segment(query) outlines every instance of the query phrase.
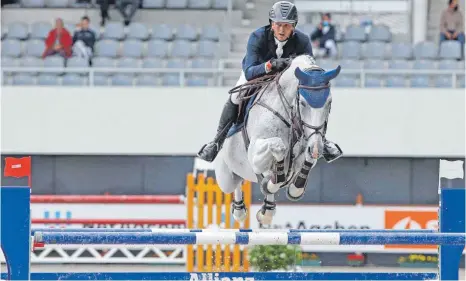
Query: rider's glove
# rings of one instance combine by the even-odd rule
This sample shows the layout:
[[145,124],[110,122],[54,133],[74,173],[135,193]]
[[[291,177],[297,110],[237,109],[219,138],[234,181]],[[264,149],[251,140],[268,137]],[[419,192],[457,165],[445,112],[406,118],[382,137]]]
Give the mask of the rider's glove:
[[271,66],[271,70],[280,71],[284,70],[289,65],[290,61],[290,59],[288,58],[276,58],[278,59],[272,58],[270,61]]

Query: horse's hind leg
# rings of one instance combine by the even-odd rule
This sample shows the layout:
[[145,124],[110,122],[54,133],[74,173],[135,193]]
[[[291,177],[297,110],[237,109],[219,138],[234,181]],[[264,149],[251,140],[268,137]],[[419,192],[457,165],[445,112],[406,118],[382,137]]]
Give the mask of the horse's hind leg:
[[255,174],[264,174],[264,178],[260,184],[262,193],[265,195],[275,194],[286,180],[284,171],[285,169],[284,161],[286,154],[286,147],[282,139],[274,136],[273,138],[252,140],[248,150],[248,157]]
[[221,190],[225,193],[230,193],[234,192],[234,198],[232,202],[232,213],[235,220],[239,222],[243,222],[247,215],[247,209],[244,203],[241,187],[243,179],[231,171],[222,158],[217,160],[215,165],[216,179]]

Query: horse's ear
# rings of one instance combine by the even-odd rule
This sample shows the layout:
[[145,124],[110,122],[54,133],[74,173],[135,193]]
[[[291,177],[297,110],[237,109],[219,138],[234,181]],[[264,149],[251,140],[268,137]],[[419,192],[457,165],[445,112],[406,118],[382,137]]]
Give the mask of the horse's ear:
[[306,73],[302,71],[298,66],[295,70],[295,75],[298,79],[300,81],[306,81],[308,77]]
[[327,82],[335,78],[339,75],[341,68],[341,67],[339,64],[338,67],[335,69],[329,71],[325,71],[323,75],[325,78]]

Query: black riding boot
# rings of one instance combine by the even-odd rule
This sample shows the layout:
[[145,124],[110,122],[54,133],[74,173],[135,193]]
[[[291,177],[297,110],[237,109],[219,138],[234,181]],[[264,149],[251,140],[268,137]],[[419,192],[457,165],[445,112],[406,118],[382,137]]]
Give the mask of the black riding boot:
[[228,131],[236,120],[238,112],[238,105],[234,104],[229,97],[229,99],[224,106],[220,119],[217,131],[217,134],[212,142],[204,145],[198,153],[198,157],[206,161],[211,162],[215,159],[222,146],[228,132]]

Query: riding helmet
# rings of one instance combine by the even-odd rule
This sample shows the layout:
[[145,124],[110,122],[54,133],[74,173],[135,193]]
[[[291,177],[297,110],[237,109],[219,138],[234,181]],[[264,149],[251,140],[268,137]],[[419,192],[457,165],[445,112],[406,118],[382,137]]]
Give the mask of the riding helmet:
[[295,24],[293,25],[296,26],[298,22],[298,12],[296,6],[292,3],[288,1],[280,1],[275,3],[272,7],[269,12],[269,22],[283,22]]

